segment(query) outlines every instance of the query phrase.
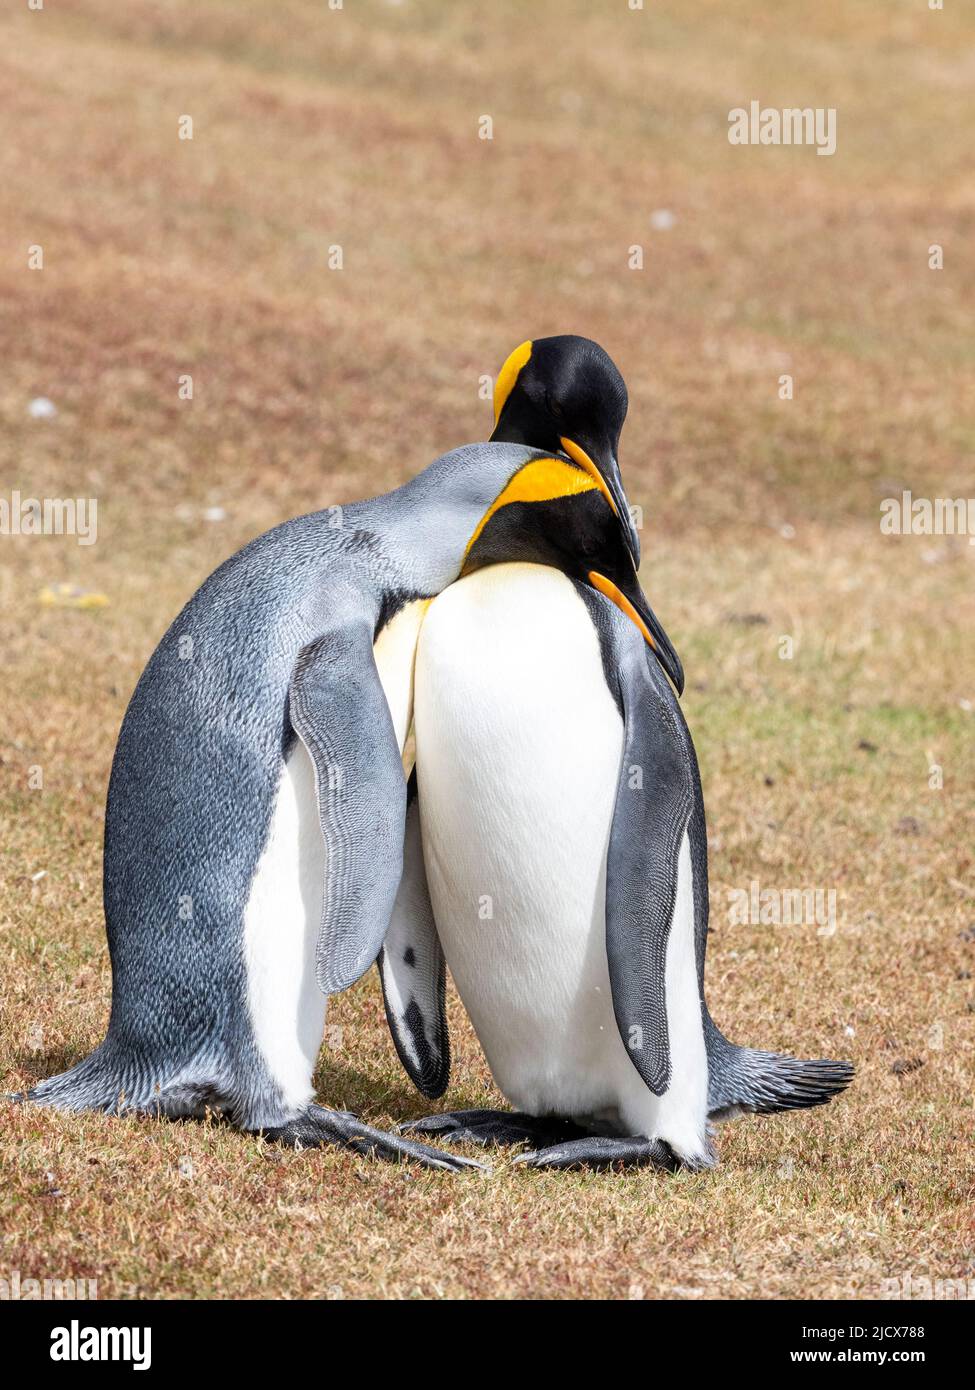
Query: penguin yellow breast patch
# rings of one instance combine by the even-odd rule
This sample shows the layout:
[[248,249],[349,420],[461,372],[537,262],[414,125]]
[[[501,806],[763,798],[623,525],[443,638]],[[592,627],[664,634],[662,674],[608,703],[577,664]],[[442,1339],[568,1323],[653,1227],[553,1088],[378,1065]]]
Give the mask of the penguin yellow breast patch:
[[389,709],[401,754],[405,776],[409,776],[415,760],[415,751],[410,736],[413,717],[414,670],[416,649],[420,628],[433,599],[418,599],[404,605],[381,630],[374,641],[373,652],[378,674]]
[[515,474],[482,517],[466,548],[465,558],[480,536],[489,521],[502,507],[514,503],[526,503],[547,501],[597,490],[597,484],[587,472],[563,460],[552,457],[535,460],[526,465]]
[[530,358],[533,344],[529,339],[513,350],[504,363],[497,377],[494,389],[494,413],[496,426],[506,402],[513,388],[521,370]]

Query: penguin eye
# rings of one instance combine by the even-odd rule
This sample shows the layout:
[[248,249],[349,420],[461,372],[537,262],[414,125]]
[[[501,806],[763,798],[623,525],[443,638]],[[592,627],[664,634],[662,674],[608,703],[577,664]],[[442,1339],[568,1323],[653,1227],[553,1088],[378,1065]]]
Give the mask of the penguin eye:
[[549,412],[556,419],[564,419],[564,411],[558,400],[547,394],[546,397],[546,405]]
[[588,559],[604,551],[604,536],[590,527],[585,525],[579,532],[576,545],[577,553]]

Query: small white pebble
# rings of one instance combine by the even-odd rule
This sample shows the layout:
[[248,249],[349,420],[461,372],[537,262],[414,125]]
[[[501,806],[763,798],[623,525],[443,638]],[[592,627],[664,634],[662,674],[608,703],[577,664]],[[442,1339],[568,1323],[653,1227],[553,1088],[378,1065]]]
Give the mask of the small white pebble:
[[796,533],[794,526],[789,523],[785,523],[779,528],[779,532],[783,539],[790,540],[795,537]]
[[40,870],[31,875],[31,882],[36,883],[42,880],[47,874],[47,870]]
[[973,708],[973,702],[966,698],[961,698],[958,703],[960,709],[966,712],[971,712]]
[[676,216],[668,209],[662,208],[652,211],[650,218],[650,225],[655,230],[667,231],[673,228],[676,223]]
[[203,510],[202,515],[203,519],[209,522],[218,522],[223,521],[226,517],[226,513],[225,509],[219,506],[213,506]]
[[856,1036],[854,1027],[850,1025],[846,1025],[844,1028],[844,1034],[847,1036],[852,1038]]
[[38,397],[31,400],[28,407],[28,414],[35,419],[52,419],[58,414],[57,409],[53,402],[47,397]]

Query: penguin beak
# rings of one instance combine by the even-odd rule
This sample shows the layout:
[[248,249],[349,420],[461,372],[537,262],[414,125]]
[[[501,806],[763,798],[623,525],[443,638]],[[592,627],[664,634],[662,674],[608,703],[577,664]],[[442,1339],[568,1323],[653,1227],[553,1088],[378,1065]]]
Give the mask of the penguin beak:
[[638,628],[651,648],[679,695],[683,694],[685,680],[682,664],[670,640],[646,599],[635,575],[632,585],[626,585],[628,594],[604,576],[595,571],[589,571],[588,578],[590,584],[614,603]]
[[592,448],[590,452],[571,439],[560,437],[560,443],[567,456],[591,475],[621,522],[627,547],[636,570],[640,563],[640,543],[638,534],[630,513],[629,506],[623,486],[618,462],[611,451]]

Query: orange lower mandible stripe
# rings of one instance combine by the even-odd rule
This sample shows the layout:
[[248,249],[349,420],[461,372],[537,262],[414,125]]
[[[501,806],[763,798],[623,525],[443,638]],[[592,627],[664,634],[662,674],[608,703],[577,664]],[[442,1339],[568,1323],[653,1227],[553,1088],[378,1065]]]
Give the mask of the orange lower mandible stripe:
[[564,437],[560,437],[561,446],[572,460],[579,466],[587,471],[591,476],[608,502],[615,514],[619,515],[616,504],[602,475],[595,464],[586,452],[580,446],[570,439]]
[[588,578],[593,587],[610,599],[635,625],[640,631],[651,648],[655,649],[655,643],[650,632],[632,604],[620,590],[609,580],[595,571],[589,571]]

